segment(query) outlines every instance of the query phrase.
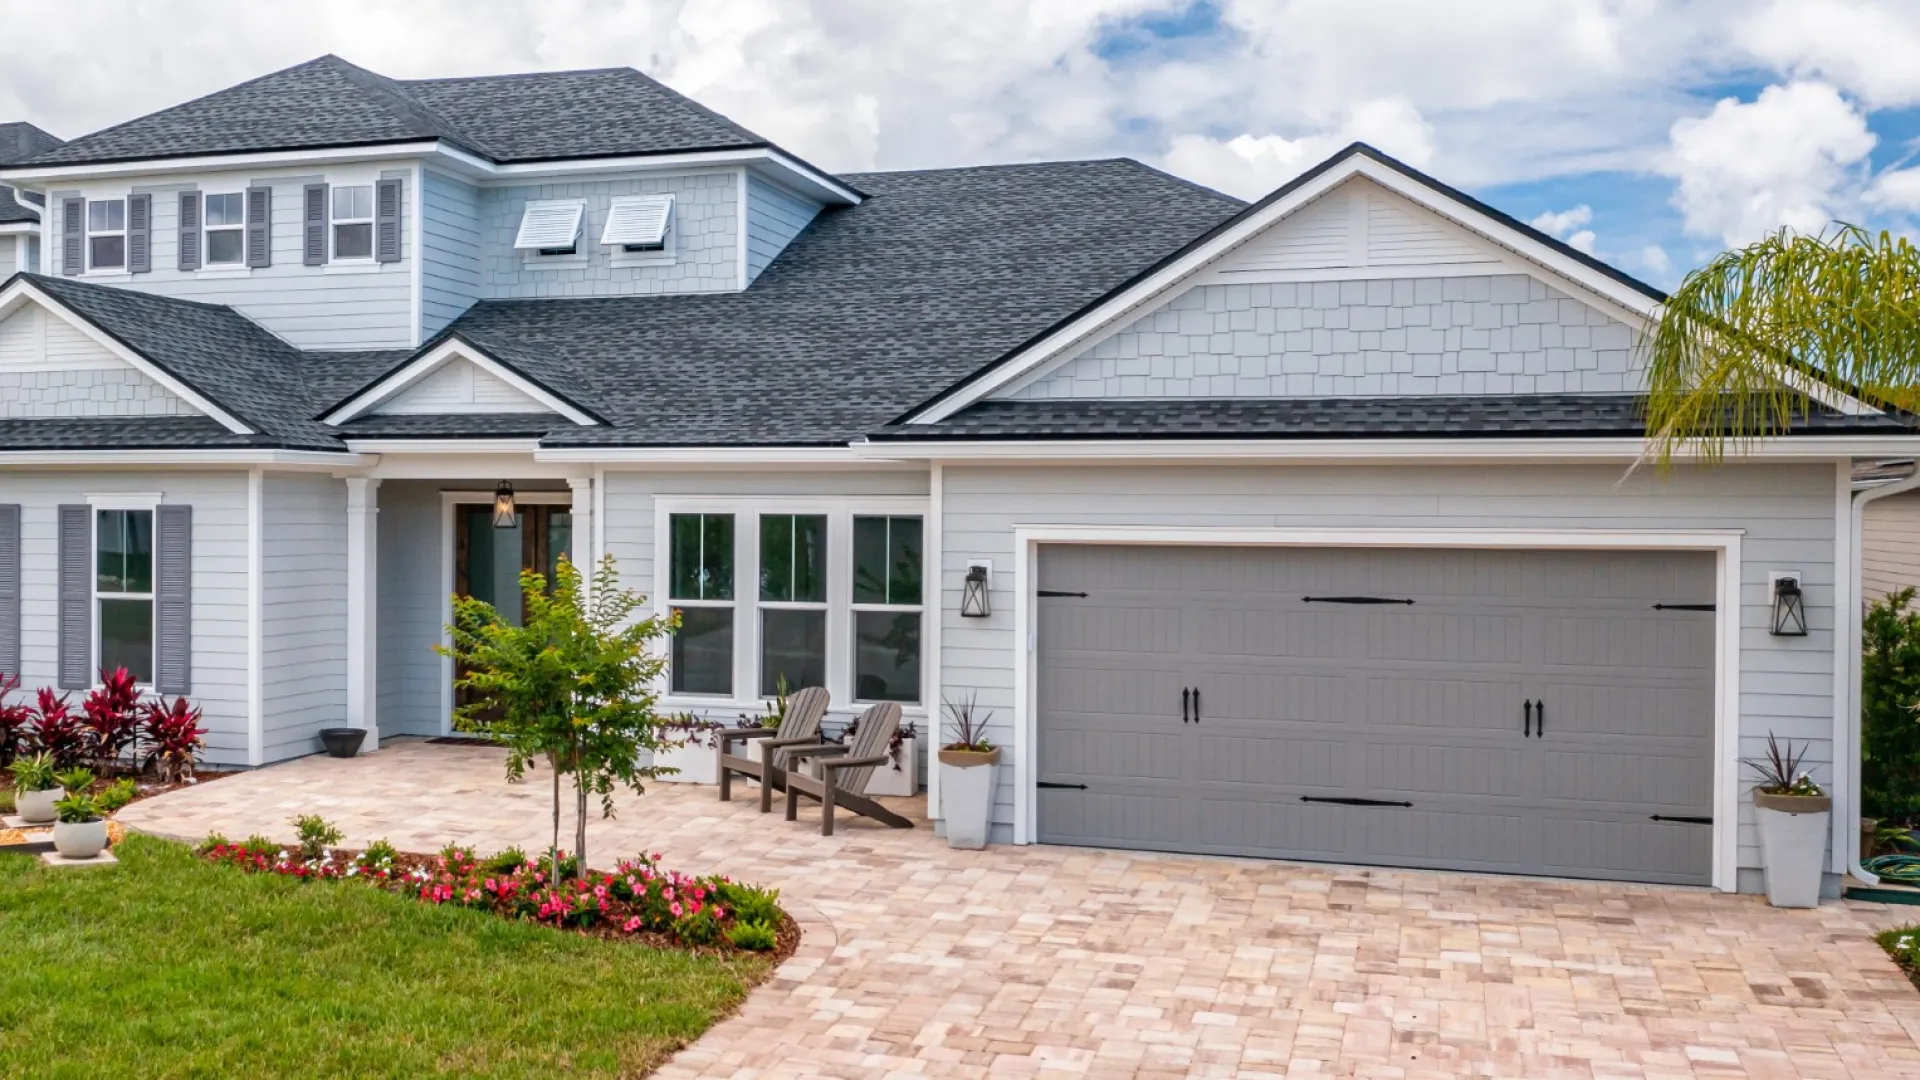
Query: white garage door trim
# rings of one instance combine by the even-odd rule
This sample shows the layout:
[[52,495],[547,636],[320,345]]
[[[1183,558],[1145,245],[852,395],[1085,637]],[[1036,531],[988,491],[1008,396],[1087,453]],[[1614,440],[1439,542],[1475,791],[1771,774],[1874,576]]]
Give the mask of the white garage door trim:
[[1033,844],[1037,834],[1035,754],[1036,720],[1035,636],[1032,622],[1039,550],[1045,544],[1294,546],[1299,547],[1419,547],[1552,550],[1707,550],[1717,552],[1712,886],[1725,892],[1735,889],[1737,865],[1740,546],[1741,530],[1620,530],[1348,529],[1271,528],[1267,529],[1084,525],[1015,525],[1014,574],[1014,843]]

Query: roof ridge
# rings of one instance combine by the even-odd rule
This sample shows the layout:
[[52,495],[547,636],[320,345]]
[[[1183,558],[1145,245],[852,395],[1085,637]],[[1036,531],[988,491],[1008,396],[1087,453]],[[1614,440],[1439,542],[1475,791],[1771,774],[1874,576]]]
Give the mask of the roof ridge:
[[637,70],[624,64],[603,67],[562,69],[555,71],[526,71],[490,74],[411,79],[395,79],[391,81],[406,85],[429,83],[447,83],[485,81],[495,81],[565,75],[616,73]]
[[365,90],[386,96],[403,109],[414,114],[414,119],[422,122],[439,137],[466,143],[468,149],[487,153],[474,139],[445,117],[404,90],[402,82],[361,67],[330,52],[319,59]]

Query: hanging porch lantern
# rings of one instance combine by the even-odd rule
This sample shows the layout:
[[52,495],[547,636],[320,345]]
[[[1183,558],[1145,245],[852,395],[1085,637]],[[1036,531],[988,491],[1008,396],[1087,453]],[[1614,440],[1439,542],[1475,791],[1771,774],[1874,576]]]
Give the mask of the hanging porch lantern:
[[1771,630],[1772,636],[1807,636],[1808,632],[1804,610],[1803,595],[1797,578],[1786,576],[1775,578]]
[[495,529],[509,529],[516,526],[517,520],[514,491],[511,483],[503,480],[497,486],[494,496],[492,524]]
[[963,592],[961,601],[960,614],[964,617],[984,618],[991,614],[989,595],[989,567],[983,564],[972,564],[963,579]]

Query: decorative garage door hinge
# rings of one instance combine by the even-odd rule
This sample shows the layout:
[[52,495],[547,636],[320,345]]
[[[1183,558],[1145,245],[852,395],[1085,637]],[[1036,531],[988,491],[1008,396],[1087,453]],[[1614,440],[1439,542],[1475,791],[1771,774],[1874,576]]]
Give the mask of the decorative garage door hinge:
[[1656,603],[1651,606],[1655,610],[1698,611],[1717,611],[1717,605],[1713,603],[1682,603],[1676,604]]
[[1304,596],[1303,601],[1309,603],[1328,603],[1362,605],[1413,605],[1415,600],[1408,598],[1397,598],[1362,596]]
[[1036,595],[1043,598],[1050,597],[1060,597],[1087,598],[1089,594],[1085,592],[1062,591],[1052,590],[1037,590]]
[[1046,789],[1063,789],[1086,790],[1088,785],[1081,783],[1069,783],[1037,781],[1035,787]]
[[1691,824],[1708,825],[1713,825],[1713,817],[1687,816],[1673,816],[1656,814],[1649,816],[1651,820],[1658,821]]
[[1410,808],[1414,804],[1410,802],[1349,797],[1324,797],[1302,796],[1300,801],[1310,803],[1322,803],[1363,807],[1397,807]]

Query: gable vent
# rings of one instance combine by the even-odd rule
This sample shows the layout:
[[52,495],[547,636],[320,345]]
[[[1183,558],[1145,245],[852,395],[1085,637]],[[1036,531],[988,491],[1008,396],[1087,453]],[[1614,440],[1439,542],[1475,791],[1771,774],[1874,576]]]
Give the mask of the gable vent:
[[553,201],[535,201],[527,203],[514,245],[515,249],[544,251],[567,250],[576,247],[580,233],[585,204],[579,200],[557,200]]
[[601,243],[607,246],[620,246],[626,250],[643,251],[663,249],[670,224],[674,197],[670,194],[620,197],[613,198]]

